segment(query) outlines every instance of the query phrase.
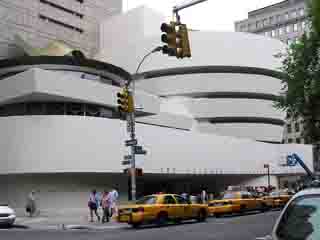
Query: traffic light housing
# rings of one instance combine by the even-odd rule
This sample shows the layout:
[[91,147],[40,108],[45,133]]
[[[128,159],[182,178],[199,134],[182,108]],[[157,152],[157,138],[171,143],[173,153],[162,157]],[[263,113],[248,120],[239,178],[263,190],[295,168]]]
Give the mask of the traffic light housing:
[[170,22],[170,24],[164,23],[162,23],[161,28],[160,28],[163,33],[161,37],[161,41],[167,45],[163,45],[162,50],[163,54],[166,54],[170,56],[176,56],[176,48],[177,50],[176,41],[176,22]]
[[162,50],[163,54],[166,54],[170,56],[174,56],[181,59],[187,57],[191,58],[191,51],[189,38],[188,33],[187,25],[175,22],[170,22],[170,24],[163,23],[161,26],[161,31],[165,33],[161,35],[161,41],[167,45],[162,46]]
[[178,26],[177,37],[177,41],[176,39],[177,47],[177,58],[183,58],[187,57],[189,58],[191,57],[190,40],[189,42],[188,30],[186,24],[181,24]]
[[131,93],[131,91],[130,93],[127,87],[123,88],[122,92],[117,93],[117,98],[118,108],[119,112],[126,113],[130,113],[134,112],[134,104],[133,97]]

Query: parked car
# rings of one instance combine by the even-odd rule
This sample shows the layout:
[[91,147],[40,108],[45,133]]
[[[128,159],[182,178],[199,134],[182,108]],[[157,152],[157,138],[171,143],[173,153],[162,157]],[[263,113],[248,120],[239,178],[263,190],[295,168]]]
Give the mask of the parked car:
[[285,191],[281,191],[275,191],[270,193],[266,196],[262,197],[263,200],[265,204],[271,208],[281,208],[285,206],[286,204],[290,199],[293,195],[292,195]]
[[263,211],[268,210],[268,207],[264,201],[260,198],[255,198],[250,192],[242,191],[226,191],[221,200],[214,200],[209,202],[208,206],[209,214],[213,215],[218,217],[223,214],[238,213],[243,213],[243,212],[256,210]]
[[137,227],[145,223],[151,223],[164,224],[171,220],[178,222],[189,219],[195,219],[199,221],[205,221],[208,214],[208,209],[206,204],[195,204],[178,195],[172,194],[157,194],[153,195],[146,196],[139,200],[135,204],[124,206],[119,207],[117,222],[123,222],[127,223],[135,227]]
[[320,233],[320,188],[314,188],[312,189],[307,189],[300,192],[293,196],[282,211],[273,228],[272,235],[267,236],[259,239],[272,240],[288,240],[292,239],[297,240],[304,240],[319,239]]
[[14,210],[10,208],[7,204],[0,204],[0,226],[3,226],[10,227],[14,224],[16,217]]

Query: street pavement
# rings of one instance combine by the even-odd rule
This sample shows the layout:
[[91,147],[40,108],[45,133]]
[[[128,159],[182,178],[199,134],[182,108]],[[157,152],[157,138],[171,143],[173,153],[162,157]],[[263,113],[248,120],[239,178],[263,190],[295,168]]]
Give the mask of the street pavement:
[[153,226],[147,226],[137,229],[133,229],[126,225],[118,225],[108,229],[94,230],[53,230],[25,229],[13,228],[8,230],[6,229],[0,229],[0,239],[21,240],[19,239],[30,240],[44,239],[51,240],[57,239],[62,240],[81,240],[88,239],[92,240],[115,239],[124,239],[157,240],[172,239],[195,240],[254,240],[257,238],[267,235],[271,232],[273,225],[280,212],[278,211],[270,211],[272,212],[250,214],[239,216],[232,216],[217,218],[209,218],[205,223],[188,222],[176,225],[169,225],[161,227]]

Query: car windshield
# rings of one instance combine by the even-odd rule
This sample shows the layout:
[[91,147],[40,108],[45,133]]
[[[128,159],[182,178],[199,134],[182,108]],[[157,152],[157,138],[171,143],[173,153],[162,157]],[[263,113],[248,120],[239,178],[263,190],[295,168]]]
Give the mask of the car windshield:
[[142,198],[137,201],[136,200],[136,204],[155,204],[156,202],[156,196],[146,196]]
[[268,195],[273,196],[279,196],[280,195],[279,192],[272,192]]
[[223,199],[233,199],[237,198],[237,194],[233,192],[228,192],[227,194],[226,192],[222,198]]
[[320,195],[311,195],[313,196],[302,197],[298,198],[291,203],[284,214],[279,224],[276,234],[280,240],[307,240],[320,239]]

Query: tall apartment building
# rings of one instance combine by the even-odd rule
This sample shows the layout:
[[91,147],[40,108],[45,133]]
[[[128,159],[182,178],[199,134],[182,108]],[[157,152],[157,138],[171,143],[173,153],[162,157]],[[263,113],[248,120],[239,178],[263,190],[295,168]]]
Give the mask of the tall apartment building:
[[[287,0],[276,4],[252,11],[248,13],[248,19],[236,22],[235,23],[235,30],[238,32],[248,32],[267,36],[268,37],[279,39],[285,43],[290,44],[293,42],[298,41],[299,37],[308,29],[306,10],[307,6],[307,0]],[[287,121],[284,131],[284,143],[305,143],[302,134],[303,128],[302,119],[294,120],[288,114]]]
[[115,14],[119,14],[122,10],[122,1],[118,0],[26,0],[0,0],[0,59],[19,53],[19,50],[13,43],[14,34],[18,34],[33,45],[37,47],[42,47],[53,40],[60,40],[64,41],[75,48],[79,48],[89,56],[94,54],[98,51],[99,45],[99,23],[103,19]]

